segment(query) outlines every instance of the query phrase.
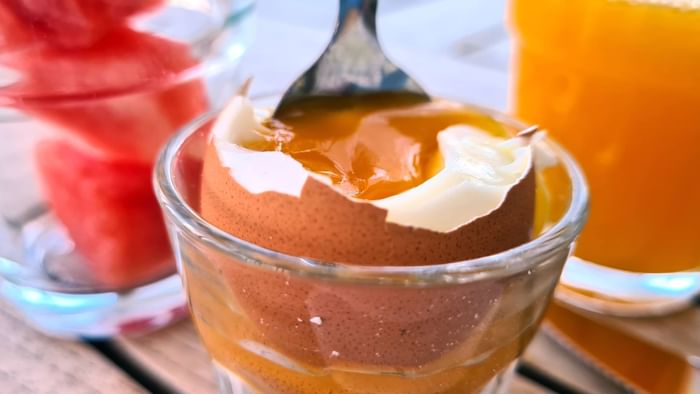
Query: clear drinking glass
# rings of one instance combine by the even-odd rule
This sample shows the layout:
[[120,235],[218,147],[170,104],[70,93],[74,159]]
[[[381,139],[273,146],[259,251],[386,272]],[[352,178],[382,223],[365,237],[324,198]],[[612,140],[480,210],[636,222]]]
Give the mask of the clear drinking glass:
[[151,172],[158,150],[173,133],[195,117],[219,105],[237,86],[237,63],[251,39],[252,0],[214,0],[171,1],[159,0],[72,0],[47,3],[20,0],[0,4],[0,264],[0,295],[38,329],[53,335],[68,337],[100,337],[153,330],[186,314],[185,303],[161,213],[152,191]]
[[562,277],[561,298],[580,307],[611,314],[626,315],[666,314],[689,306],[700,292],[700,204],[700,189],[696,163],[700,154],[700,72],[700,2],[693,0],[641,0],[629,1],[607,0],[511,0],[509,15],[514,46],[511,93],[513,111],[518,117],[544,127],[578,159],[589,180],[592,202],[591,219],[579,241],[576,256],[567,267]]
[[[554,165],[538,172],[541,186],[547,184],[547,198],[539,200],[537,210],[542,230],[532,241],[505,252],[473,260],[430,266],[406,267],[373,267],[346,265],[281,254],[243,241],[209,224],[198,214],[201,172],[210,129],[217,113],[209,113],[188,126],[168,143],[156,166],[156,191],[165,215],[194,321],[218,373],[221,393],[329,393],[438,393],[497,392],[504,387],[514,363],[536,331],[572,245],[583,224],[587,209],[587,191],[583,177],[570,156],[550,142],[540,143],[554,156]],[[467,107],[496,121],[513,134],[525,126],[503,116],[475,107]]]

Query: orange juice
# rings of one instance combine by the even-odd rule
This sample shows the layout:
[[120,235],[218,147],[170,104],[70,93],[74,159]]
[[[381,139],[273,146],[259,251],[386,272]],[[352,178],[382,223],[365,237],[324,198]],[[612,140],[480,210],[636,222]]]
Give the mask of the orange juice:
[[577,158],[588,176],[591,193],[591,214],[589,222],[579,241],[577,255],[585,259],[621,269],[644,272],[677,271],[700,267],[700,0],[511,0],[510,20],[514,35],[512,108],[519,117],[544,127]]

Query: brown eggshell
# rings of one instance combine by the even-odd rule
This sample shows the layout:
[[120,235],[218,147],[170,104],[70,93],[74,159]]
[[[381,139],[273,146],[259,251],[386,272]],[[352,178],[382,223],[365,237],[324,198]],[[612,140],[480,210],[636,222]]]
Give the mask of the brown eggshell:
[[204,167],[201,206],[203,218],[225,231],[254,244],[290,255],[307,257],[327,261],[373,266],[382,265],[397,266],[437,264],[481,257],[506,250],[529,241],[534,218],[534,175],[532,171],[509,192],[503,204],[493,212],[449,233],[442,233],[385,222],[387,211],[368,203],[351,201],[327,185],[309,176],[299,198],[274,192],[253,194],[237,183],[230,173],[231,169],[221,166],[215,146],[211,143],[207,150]]
[[[446,358],[458,357],[456,364],[479,354],[482,344],[474,339],[482,338],[497,308],[499,297],[506,282],[496,281],[438,287],[412,288],[365,286],[327,282],[246,266],[231,259],[211,258],[225,277],[231,292],[250,321],[277,350],[297,361],[311,365],[372,366],[387,370],[424,368]],[[253,194],[237,183],[220,161],[215,146],[210,144],[206,153],[202,179],[201,214],[207,221],[237,237],[275,251],[328,261],[361,265],[428,265],[475,258],[506,250],[529,241],[534,215],[534,176],[532,171],[509,192],[502,206],[490,214],[449,233],[439,233],[385,222],[386,211],[367,203],[351,201],[312,177],[308,179],[299,198],[274,192]],[[511,359],[493,364],[500,366]]]

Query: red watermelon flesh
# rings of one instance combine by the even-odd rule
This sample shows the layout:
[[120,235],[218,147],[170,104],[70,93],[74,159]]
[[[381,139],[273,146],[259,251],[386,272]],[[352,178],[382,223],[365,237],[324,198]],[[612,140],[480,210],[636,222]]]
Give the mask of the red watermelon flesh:
[[0,54],[0,63],[7,67],[15,69],[24,75],[23,81],[10,88],[6,94],[44,98],[56,96],[62,98],[82,95],[89,98],[121,93],[159,84],[163,81],[175,79],[183,72],[197,66],[197,60],[193,58],[187,45],[147,33],[139,32],[123,27],[114,30],[90,47],[70,50],[37,44],[23,53]]
[[25,25],[17,17],[7,4],[0,2],[0,53],[4,53],[22,48],[32,44],[34,40],[34,37]]
[[34,35],[42,41],[67,48],[84,47],[90,45],[98,40],[106,33],[116,26],[124,25],[126,19],[141,12],[153,9],[160,4],[163,0],[2,0],[24,24],[32,29]]
[[22,81],[4,90],[6,95],[19,97],[16,107],[25,113],[58,126],[55,130],[78,138],[103,154],[114,159],[131,160],[146,163],[152,162],[164,141],[174,132],[207,108],[206,93],[200,80],[177,82],[182,73],[197,66],[197,61],[191,56],[186,45],[144,33],[120,29],[111,33],[93,47],[70,51],[49,47],[44,47],[31,53],[20,53],[0,58],[0,62],[23,73]]
[[68,142],[59,140],[46,140],[37,145],[36,156],[40,176],[47,199],[55,214],[63,223],[96,280],[108,286],[118,288],[146,282],[171,273],[174,269],[170,248],[159,207],[151,187],[151,166],[129,162],[111,161],[84,151]]
[[36,159],[46,198],[56,215],[63,223],[96,280],[110,287],[128,287],[164,276],[174,270],[169,245],[159,208],[151,188],[152,162],[164,141],[175,131],[207,108],[206,94],[202,81],[195,79],[179,83],[182,74],[198,66],[187,45],[128,29],[126,18],[158,4],[159,0],[9,0],[0,3],[0,66],[14,69],[21,77],[20,81],[8,87],[0,88],[0,94],[14,100],[14,106],[30,116],[54,126],[54,139],[41,142],[37,147]]

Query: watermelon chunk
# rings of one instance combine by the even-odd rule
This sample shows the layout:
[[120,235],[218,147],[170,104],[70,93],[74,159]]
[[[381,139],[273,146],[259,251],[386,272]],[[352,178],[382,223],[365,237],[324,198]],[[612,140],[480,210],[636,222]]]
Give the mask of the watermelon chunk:
[[197,65],[197,60],[193,58],[187,45],[147,33],[139,32],[124,27],[113,30],[99,41],[90,47],[70,50],[37,44],[23,53],[0,54],[0,61],[6,66],[15,69],[24,75],[24,80],[8,90],[8,94],[40,97],[84,95],[88,98],[126,92],[177,78],[180,73]]
[[160,4],[163,0],[3,0],[13,12],[26,26],[31,27],[33,34],[42,41],[46,41],[58,46],[69,48],[82,47],[90,45],[98,40],[106,33],[119,25],[123,25],[126,19],[134,15],[154,8]]
[[158,150],[170,135],[207,108],[206,92],[201,80],[181,77],[199,65],[187,45],[129,29],[127,18],[159,4],[162,0],[7,0],[0,3],[0,66],[14,69],[20,76],[19,82],[0,88],[2,95],[25,114],[54,126],[53,139],[41,142],[36,148],[36,161],[45,196],[56,215],[63,223],[96,280],[110,287],[130,287],[153,280],[173,272],[174,266],[160,210],[151,188],[152,164]]
[[84,151],[69,142],[60,140],[47,140],[37,144],[36,159],[45,195],[55,214],[63,223],[96,280],[108,286],[118,288],[143,283],[167,275],[175,270],[161,212],[151,187],[151,166],[129,162],[111,161]]
[[23,112],[58,126],[57,131],[79,138],[92,148],[117,160],[129,160],[151,163],[165,140],[175,131],[207,108],[206,92],[200,80],[178,81],[182,73],[198,65],[186,45],[144,33],[122,28],[109,33],[94,47],[70,51],[49,47],[13,54],[0,58],[0,62],[22,73],[23,79],[5,90],[5,95],[18,97],[16,107]]
[[7,4],[0,3],[0,53],[4,53],[24,47],[32,43],[34,38],[25,25],[17,17]]

